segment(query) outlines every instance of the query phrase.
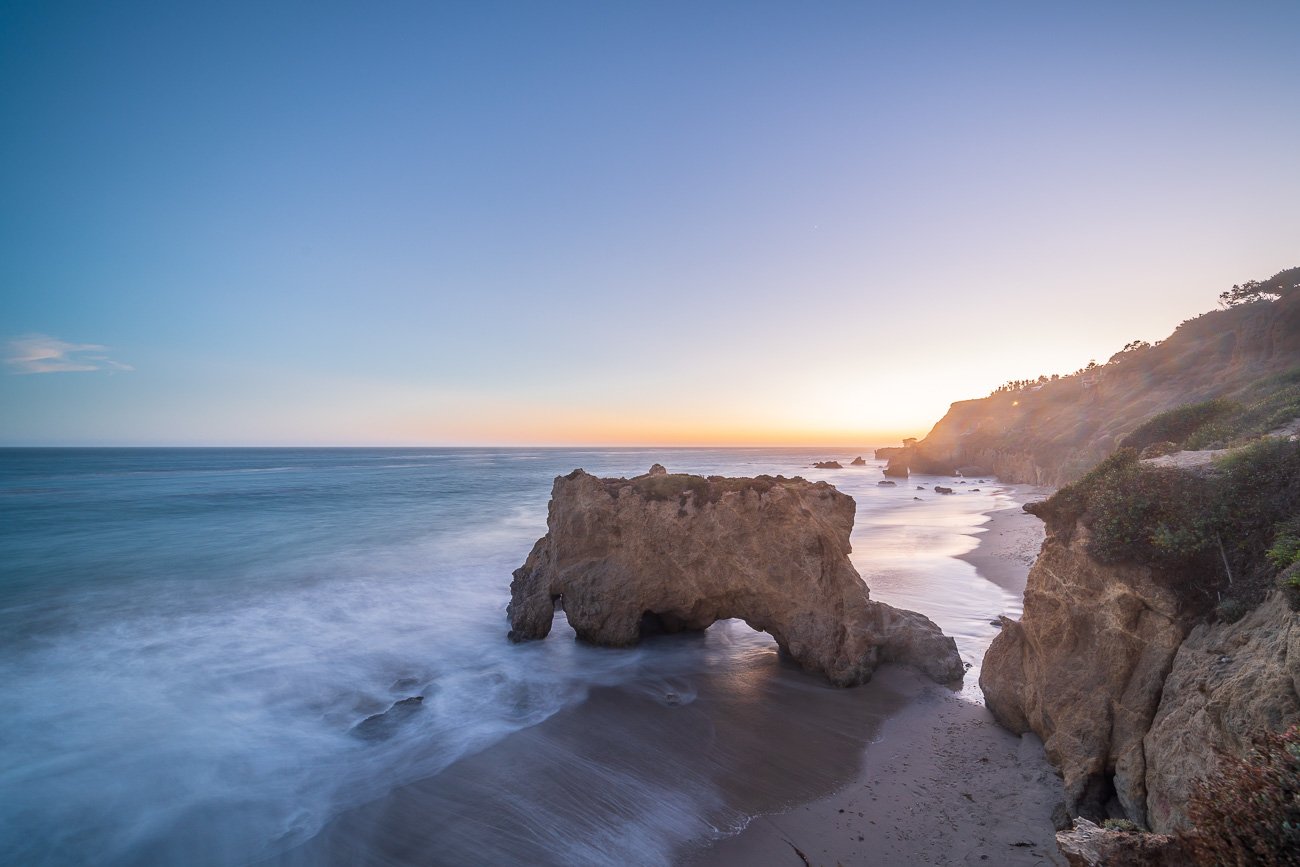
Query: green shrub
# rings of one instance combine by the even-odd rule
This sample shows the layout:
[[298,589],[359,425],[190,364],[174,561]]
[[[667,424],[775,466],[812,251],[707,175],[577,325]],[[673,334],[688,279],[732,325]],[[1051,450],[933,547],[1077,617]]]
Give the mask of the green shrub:
[[1288,524],[1280,525],[1274,538],[1274,542],[1266,554],[1269,561],[1279,569],[1285,569],[1300,560],[1300,531],[1297,531],[1295,521]]
[[1216,770],[1208,778],[1195,782],[1188,804],[1188,815],[1193,827],[1188,836],[1189,848],[1197,865],[1300,865],[1300,727],[1293,726],[1285,733],[1266,732],[1256,738],[1253,751],[1245,758],[1221,756]]
[[1213,521],[1225,545],[1234,570],[1246,581],[1271,583],[1279,568],[1267,555],[1275,544],[1279,524],[1293,520],[1300,512],[1300,444],[1283,440],[1266,439],[1227,455],[1219,464],[1223,472],[1216,480],[1216,507]]
[[1274,584],[1278,570],[1300,556],[1300,527],[1295,516],[1300,514],[1300,444],[1279,440],[1263,440],[1223,457],[1212,472],[1192,472],[1140,463],[1134,448],[1120,449],[1077,482],[1060,490],[1046,501],[1025,508],[1052,523],[1056,531],[1069,534],[1077,521],[1089,529],[1087,552],[1101,563],[1131,563],[1151,566],[1159,577],[1200,592],[1201,599],[1211,599],[1219,592],[1248,604],[1258,601]]
[[1103,829],[1122,832],[1133,833],[1141,832],[1143,830],[1136,824],[1128,819],[1106,818],[1101,825]]
[[1278,578],[1278,587],[1282,592],[1291,611],[1300,611],[1300,563],[1296,563],[1283,572]]
[[1212,495],[1205,477],[1175,469],[1141,465],[1133,448],[1122,448],[1078,482],[1058,492],[1044,505],[1069,520],[1083,518],[1090,531],[1088,553],[1102,563],[1130,562],[1166,568],[1189,565],[1206,558],[1210,550],[1209,506]]
[[1156,415],[1142,424],[1121,441],[1120,445],[1140,450],[1152,444],[1167,441],[1182,445],[1200,429],[1210,424],[1240,412],[1240,404],[1220,398],[1193,404],[1186,404]]
[[1240,599],[1229,597],[1220,601],[1215,610],[1216,617],[1219,621],[1230,624],[1239,621],[1249,610],[1249,606]]

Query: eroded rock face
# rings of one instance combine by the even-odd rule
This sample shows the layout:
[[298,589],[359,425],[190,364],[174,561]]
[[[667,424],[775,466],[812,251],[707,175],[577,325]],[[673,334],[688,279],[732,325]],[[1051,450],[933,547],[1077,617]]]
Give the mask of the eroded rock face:
[[1196,626],[1176,654],[1155,719],[1143,742],[1147,761],[1148,817],[1152,829],[1168,832],[1187,827],[1185,810],[1193,779],[1207,776],[1214,768],[1216,752],[1243,757],[1252,750],[1251,735],[1267,729],[1279,731],[1300,720],[1300,614],[1291,611],[1280,593],[1275,593],[1237,623],[1219,623]]
[[673,632],[704,629],[719,619],[738,618],[769,634],[797,661],[842,686],[864,683],[880,662],[893,661],[915,666],[940,683],[960,679],[964,668],[953,641],[925,616],[870,600],[866,586],[848,559],[855,501],[826,483],[779,477],[725,478],[662,473],[627,479],[601,479],[577,470],[555,480],[548,512],[548,531],[514,575],[508,612],[512,640],[541,639],[549,633],[557,604],[561,601],[572,629],[586,642],[615,647],[636,644],[647,625]]
[[1062,772],[1069,812],[1098,820],[1121,813],[1138,824],[1146,825],[1147,769],[1143,740],[1157,711],[1166,677],[1180,644],[1200,612],[1192,610],[1170,588],[1156,581],[1148,567],[1098,564],[1086,552],[1088,530],[1081,523],[1069,529],[1048,524],[1047,540],[1028,577],[1022,620],[1006,620],[986,653],[979,681],[988,706],[1000,723],[1016,732],[1032,731],[1043,739],[1049,760]]

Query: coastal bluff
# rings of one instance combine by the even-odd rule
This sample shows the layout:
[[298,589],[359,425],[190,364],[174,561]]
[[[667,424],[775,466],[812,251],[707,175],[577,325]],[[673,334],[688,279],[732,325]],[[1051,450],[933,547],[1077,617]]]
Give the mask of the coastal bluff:
[[874,601],[848,557],[856,504],[828,483],[781,477],[732,478],[669,473],[659,465],[635,478],[597,478],[580,469],[555,479],[548,511],[548,530],[513,576],[508,614],[511,641],[541,640],[549,634],[557,607],[562,607],[579,640],[614,648],[635,645],[646,632],[703,630],[716,621],[735,617],[773,636],[780,648],[807,669],[822,674],[838,687],[865,683],[880,663],[893,662],[914,666],[939,683],[959,680],[965,671],[954,641],[925,616]]
[[[1032,731],[1043,740],[1048,758],[1062,773],[1068,813],[1093,821],[1122,817],[1161,835],[1179,835],[1192,827],[1189,803],[1197,781],[1210,777],[1223,758],[1247,758],[1260,732],[1280,732],[1300,722],[1300,614],[1274,575],[1248,526],[1259,525],[1258,538],[1270,539],[1277,518],[1294,515],[1300,502],[1300,444],[1277,440],[1237,451],[1236,460],[1184,468],[1155,461],[1127,461],[1119,454],[1081,482],[1025,509],[1045,521],[1046,539],[1028,577],[1021,620],[1007,620],[985,654],[979,681],[987,706],[1001,725],[1017,733]],[[1170,527],[1209,535],[1169,554],[1149,527]],[[1152,506],[1157,488],[1165,493],[1163,512]],[[1247,489],[1241,478],[1255,479],[1254,489]]]
[[[1154,344],[1125,347],[1104,363],[1071,374],[1027,380],[1015,388],[996,391],[988,397],[955,402],[923,439],[876,451],[875,458],[889,460],[885,475],[904,479],[909,474],[951,475],[971,467],[964,474],[995,475],[1003,482],[1059,486],[1075,481],[1122,444],[1138,427],[1156,415],[1182,405],[1219,399],[1253,409],[1292,383],[1300,364],[1300,290],[1291,290],[1278,299],[1215,310],[1182,323],[1169,337]],[[1300,285],[1300,268],[1283,273]]]

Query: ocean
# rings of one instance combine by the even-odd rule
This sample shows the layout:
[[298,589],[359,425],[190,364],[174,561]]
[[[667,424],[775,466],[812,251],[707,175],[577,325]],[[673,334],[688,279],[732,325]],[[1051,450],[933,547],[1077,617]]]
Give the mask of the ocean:
[[[663,864],[691,846],[740,830],[754,815],[818,795],[854,771],[889,703],[869,690],[836,690],[778,655],[772,638],[731,620],[697,635],[657,637],[632,650],[610,650],[576,644],[561,614],[547,640],[515,646],[506,640],[510,577],[544,529],[551,480],[578,467],[605,476],[637,476],[658,461],[674,472],[732,475],[782,474],[830,481],[857,501],[853,562],[878,600],[924,612],[956,639],[964,659],[976,665],[999,613],[1018,617],[1021,601],[954,557],[970,550],[988,511],[1014,502],[1008,489],[972,480],[947,498],[916,489],[951,480],[921,477],[886,488],[870,449],[12,449],[0,450],[0,674],[6,707],[0,727],[0,863],[32,865],[459,864]],[[424,702],[383,737],[358,737],[356,725],[413,695]],[[811,470],[813,459],[845,462],[843,470]],[[868,466],[846,467],[860,453]]]

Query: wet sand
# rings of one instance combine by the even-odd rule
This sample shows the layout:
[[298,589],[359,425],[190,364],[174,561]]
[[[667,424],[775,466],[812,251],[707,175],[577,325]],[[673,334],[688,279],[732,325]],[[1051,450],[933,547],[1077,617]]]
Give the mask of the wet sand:
[[[959,558],[973,565],[982,577],[1018,596],[1023,596],[1028,572],[1039,552],[1044,536],[1043,524],[1040,520],[1024,511],[1021,505],[989,512],[990,521],[984,525],[977,547]],[[1016,490],[1028,502],[1044,499],[1051,493],[1050,489],[1021,487]]]
[[437,776],[395,789],[383,798],[339,815],[308,843],[264,862],[280,865],[399,865],[532,864],[536,865],[665,864],[690,841],[737,832],[752,815],[784,809],[824,795],[850,781],[857,770],[856,760],[886,720],[909,700],[886,679],[858,690],[839,690],[780,655],[774,645],[737,671],[715,672],[678,683],[665,682],[653,673],[655,644],[680,652],[710,639],[703,634],[649,638],[648,671],[628,684],[595,688],[584,702],[456,763]]
[[[1017,737],[998,727],[982,703],[977,687],[978,667],[968,672],[964,689],[956,692],[934,685],[909,670],[887,665],[867,688],[882,686],[909,699],[901,711],[890,717],[868,749],[854,780],[830,795],[779,814],[759,816],[741,833],[680,857],[684,863],[722,867],[745,865],[900,865],[1057,865],[1065,863],[1055,848],[1051,813],[1062,797],[1060,782],[1043,757],[1041,743],[1032,735]],[[1017,506],[992,512],[976,549],[963,556],[984,577],[1017,594],[1022,594],[1028,570],[1043,538],[1042,524]]]

